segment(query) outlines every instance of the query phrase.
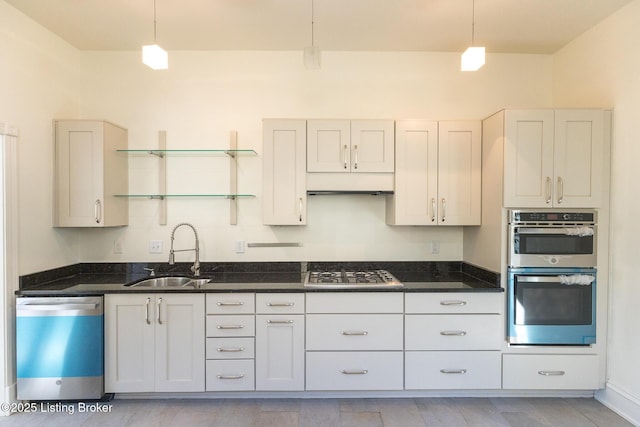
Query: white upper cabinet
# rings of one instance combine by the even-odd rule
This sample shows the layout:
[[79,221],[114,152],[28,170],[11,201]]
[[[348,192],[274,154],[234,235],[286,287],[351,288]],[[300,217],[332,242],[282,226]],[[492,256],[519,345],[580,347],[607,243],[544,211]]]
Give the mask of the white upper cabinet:
[[377,172],[394,172],[394,122],[389,120],[308,120],[307,149],[307,172],[352,172],[356,173]]
[[263,121],[263,223],[269,225],[305,225],[307,220],[306,165],[306,121],[295,119],[271,119]]
[[115,150],[126,150],[128,145],[127,130],[107,122],[86,120],[59,120],[54,122],[55,130],[55,188],[54,227],[98,227],[119,226],[128,225],[128,202],[126,198],[116,197],[116,194],[126,194],[128,190],[128,160],[126,155]]
[[479,225],[481,220],[480,216],[481,190],[481,125],[479,121],[445,121],[441,122],[421,120],[396,121],[396,162],[394,195],[388,197],[386,218],[388,223],[394,225]]
[[604,111],[597,109],[578,110],[509,110],[505,111],[504,198],[504,207],[599,207],[602,199],[603,169],[605,154]]

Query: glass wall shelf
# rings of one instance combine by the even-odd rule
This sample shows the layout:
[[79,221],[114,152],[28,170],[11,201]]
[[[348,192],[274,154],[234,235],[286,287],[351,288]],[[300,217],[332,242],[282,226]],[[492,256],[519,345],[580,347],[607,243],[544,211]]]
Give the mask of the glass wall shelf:
[[161,157],[165,155],[176,154],[200,154],[223,155],[228,155],[232,157],[236,156],[253,156],[257,155],[257,151],[250,149],[128,149],[124,150],[115,150],[118,152],[133,154],[138,154],[155,155]]
[[115,197],[134,198],[162,199],[167,198],[177,197],[190,198],[223,198],[227,199],[246,198],[251,198],[257,196],[250,194],[116,194]]

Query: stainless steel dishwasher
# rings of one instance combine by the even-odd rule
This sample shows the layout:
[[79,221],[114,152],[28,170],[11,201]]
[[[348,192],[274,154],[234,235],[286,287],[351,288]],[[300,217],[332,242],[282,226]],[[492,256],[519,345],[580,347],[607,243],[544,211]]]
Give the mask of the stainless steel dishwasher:
[[21,400],[69,400],[100,399],[104,393],[103,332],[103,297],[20,297],[16,299],[16,337],[17,397]]

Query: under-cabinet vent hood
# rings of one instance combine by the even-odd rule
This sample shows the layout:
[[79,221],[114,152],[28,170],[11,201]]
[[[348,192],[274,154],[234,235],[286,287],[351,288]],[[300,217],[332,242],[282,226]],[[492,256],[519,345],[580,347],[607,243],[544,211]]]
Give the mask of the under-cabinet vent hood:
[[307,184],[306,182],[307,193],[311,195],[326,194],[373,194],[377,195],[392,194],[394,190],[394,173],[388,173],[318,173],[308,172],[306,176]]
[[311,196],[322,195],[343,195],[347,194],[356,195],[370,195],[374,196],[385,195],[389,195],[393,194],[393,191],[377,191],[369,190],[371,191],[363,190],[327,190],[323,191],[315,190],[310,190],[306,193]]

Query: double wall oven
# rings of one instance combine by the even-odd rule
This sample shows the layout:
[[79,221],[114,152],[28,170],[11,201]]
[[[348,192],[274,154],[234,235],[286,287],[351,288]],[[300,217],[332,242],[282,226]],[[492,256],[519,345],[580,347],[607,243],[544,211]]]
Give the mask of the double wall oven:
[[508,295],[508,342],[514,345],[589,345],[596,341],[597,227],[597,212],[593,210],[549,211],[511,210],[509,214],[508,269],[507,287]]

